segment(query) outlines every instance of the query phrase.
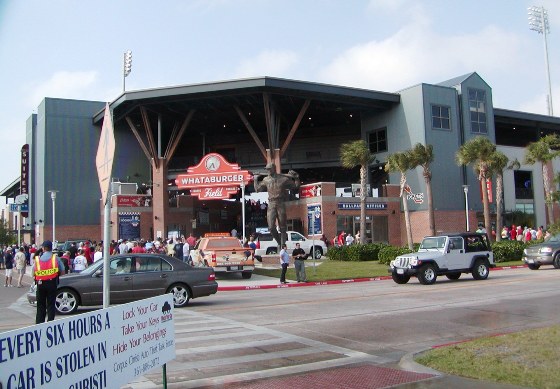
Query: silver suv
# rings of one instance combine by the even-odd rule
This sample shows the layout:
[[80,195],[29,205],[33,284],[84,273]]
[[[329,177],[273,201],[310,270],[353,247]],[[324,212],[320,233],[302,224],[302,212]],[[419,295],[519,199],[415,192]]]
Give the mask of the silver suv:
[[458,233],[438,236],[433,236],[424,238],[419,248],[418,252],[399,256],[390,263],[389,271],[394,281],[399,284],[406,284],[412,276],[416,276],[421,284],[428,285],[435,283],[438,275],[444,275],[451,280],[457,280],[464,273],[472,273],[474,280],[482,280],[488,277],[490,267],[495,267],[493,255],[487,234],[471,233]]

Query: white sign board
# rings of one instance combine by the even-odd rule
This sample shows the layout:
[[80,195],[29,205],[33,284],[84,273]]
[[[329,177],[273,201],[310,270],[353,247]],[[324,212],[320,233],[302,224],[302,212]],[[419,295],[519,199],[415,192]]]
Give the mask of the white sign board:
[[111,176],[113,164],[113,160],[115,151],[115,140],[112,116],[110,108],[108,103],[106,103],[104,117],[100,139],[96,157],[96,165],[99,181],[102,197],[103,205],[107,201],[107,197]]
[[151,370],[175,358],[175,348],[173,310],[173,299],[171,293],[135,302],[73,316],[12,331],[0,333],[0,389],[67,388],[72,389],[83,388],[113,388],[120,387]]

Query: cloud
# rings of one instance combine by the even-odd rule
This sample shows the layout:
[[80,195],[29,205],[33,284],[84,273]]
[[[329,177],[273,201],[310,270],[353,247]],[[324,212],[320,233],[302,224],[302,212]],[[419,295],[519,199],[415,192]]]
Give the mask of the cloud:
[[41,101],[46,97],[68,98],[83,99],[94,98],[97,91],[93,91],[92,87],[97,80],[97,72],[93,71],[70,72],[66,71],[60,71],[55,73],[47,80],[35,86],[29,95],[29,103],[34,106],[38,106]]
[[320,77],[324,82],[361,87],[370,89],[394,91],[416,84],[421,80],[436,83],[466,73],[477,71],[484,77],[489,73],[503,71],[503,61],[515,61],[520,45],[518,36],[493,26],[489,26],[473,34],[442,35],[432,31],[431,21],[423,14],[405,27],[383,40],[374,40],[351,47],[337,57],[320,72]]
[[281,76],[289,74],[290,70],[295,67],[299,61],[298,57],[293,51],[271,50],[265,50],[254,57],[242,61],[235,70],[235,77],[251,77],[267,75],[274,76]]

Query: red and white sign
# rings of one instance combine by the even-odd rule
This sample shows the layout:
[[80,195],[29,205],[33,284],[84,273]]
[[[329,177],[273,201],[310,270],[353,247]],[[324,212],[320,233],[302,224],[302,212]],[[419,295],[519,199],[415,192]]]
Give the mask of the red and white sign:
[[151,196],[143,195],[117,195],[117,207],[149,207],[151,203]]
[[251,174],[245,170],[240,170],[239,165],[227,162],[222,155],[215,153],[210,153],[203,157],[200,163],[193,167],[189,167],[186,174],[178,175],[175,181],[178,189],[190,189],[190,194],[197,197],[202,200],[213,199],[226,199],[237,192],[242,184],[247,185],[253,178]]
[[[486,181],[486,188],[488,196],[488,200],[490,204],[491,203],[493,202],[493,193],[492,180],[489,178],[487,178]],[[481,193],[480,191],[481,198],[481,202],[483,200],[482,193],[482,181],[478,181],[480,182]]]
[[304,185],[300,187],[300,198],[307,198],[312,197],[321,196],[321,190],[322,192],[321,184],[307,184],[309,185]]

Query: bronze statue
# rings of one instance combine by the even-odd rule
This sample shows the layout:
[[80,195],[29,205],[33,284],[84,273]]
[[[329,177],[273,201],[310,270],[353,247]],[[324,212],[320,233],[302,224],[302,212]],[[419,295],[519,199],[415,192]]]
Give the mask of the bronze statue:
[[291,169],[287,174],[280,174],[276,173],[276,167],[274,163],[268,163],[265,168],[269,173],[259,182],[259,177],[265,174],[256,174],[254,177],[254,187],[256,192],[268,192],[268,199],[267,220],[269,231],[277,242],[280,248],[287,240],[287,229],[286,210],[285,203],[288,199],[289,190],[298,190],[300,185],[299,174]]

